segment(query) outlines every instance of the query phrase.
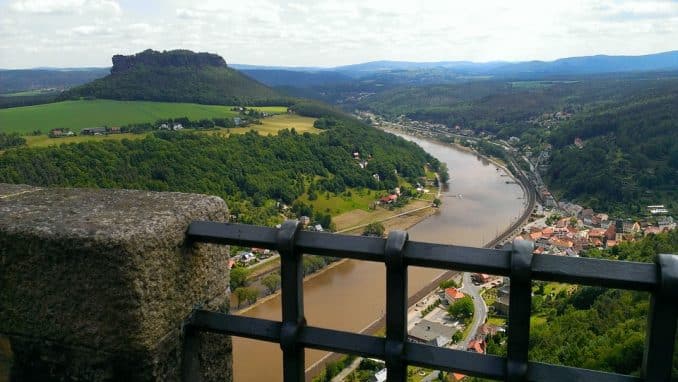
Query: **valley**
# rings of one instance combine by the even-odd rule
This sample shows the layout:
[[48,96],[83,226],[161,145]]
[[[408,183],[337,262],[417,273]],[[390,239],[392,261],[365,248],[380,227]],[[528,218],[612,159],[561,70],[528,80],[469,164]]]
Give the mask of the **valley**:
[[[392,230],[407,230],[412,240],[444,244],[499,247],[518,239],[533,242],[535,256],[583,257],[650,262],[655,254],[678,252],[675,216],[678,200],[678,69],[676,51],[638,57],[576,57],[546,62],[435,62],[429,63],[382,61],[329,68],[239,67],[212,53],[146,50],[132,55],[114,55],[111,69],[64,75],[59,71],[35,71],[36,82],[27,81],[31,74],[0,71],[0,85],[8,89],[0,100],[0,182],[44,187],[128,189],[213,195],[226,201],[229,222],[277,227],[287,219],[298,219],[305,230],[382,237]],[[640,373],[647,297],[635,292],[603,291],[594,288],[543,282],[533,286],[530,353],[535,360],[634,375]],[[378,333],[384,311],[384,265],[305,254],[302,264],[307,319],[313,325],[356,332]],[[231,312],[239,315],[278,320],[281,312],[279,260],[271,251],[233,245],[229,259]],[[435,311],[440,322],[454,321],[459,335],[444,346],[503,356],[506,352],[507,301],[503,307],[499,287],[505,279],[474,285],[475,278],[492,279],[492,275],[457,276],[475,309],[462,324],[452,312]],[[282,366],[278,346],[234,337],[234,374],[237,380],[280,380]],[[411,266],[409,272],[409,294],[411,303],[427,298],[452,272]],[[310,349],[307,354],[308,379],[330,380],[324,368],[337,369],[325,352]],[[417,380],[431,380],[443,374],[417,369]],[[485,320],[492,329],[487,333],[478,330]],[[378,369],[360,375],[377,379]],[[578,343],[584,351],[562,343]],[[43,92],[51,82],[60,85]],[[265,371],[258,360],[267,359]],[[469,382],[480,379],[460,376]]]

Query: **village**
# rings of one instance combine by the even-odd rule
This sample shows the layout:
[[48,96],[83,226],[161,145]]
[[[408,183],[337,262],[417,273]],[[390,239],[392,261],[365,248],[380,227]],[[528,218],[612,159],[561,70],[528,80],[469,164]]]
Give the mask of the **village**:
[[663,205],[646,206],[650,217],[641,220],[621,219],[611,219],[607,213],[599,213],[570,202],[559,202],[558,208],[527,224],[516,238],[534,242],[535,246],[534,254],[543,254],[569,256],[574,257],[579,256],[582,251],[593,248],[602,249],[612,248],[620,243],[634,241],[650,234],[657,234],[675,229],[676,222]]

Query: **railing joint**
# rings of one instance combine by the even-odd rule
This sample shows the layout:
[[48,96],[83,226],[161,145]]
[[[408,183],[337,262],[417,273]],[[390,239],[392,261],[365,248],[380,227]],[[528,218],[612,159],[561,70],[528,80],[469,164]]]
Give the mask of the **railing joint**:
[[659,281],[658,292],[665,297],[678,302],[678,255],[662,254],[658,254],[656,260],[659,276]]
[[407,366],[403,358],[407,333],[407,285],[408,277],[404,254],[404,250],[408,240],[408,234],[403,231],[390,231],[384,247],[386,271],[386,338],[384,352],[388,372],[387,377],[389,382],[405,382],[407,378]]
[[506,381],[513,382],[527,381],[528,367],[529,327],[531,308],[531,286],[532,266],[534,243],[517,239],[513,244],[510,261],[510,278],[511,284],[509,298],[509,312],[508,339],[506,369]]
[[656,263],[658,275],[658,284],[650,299],[650,310],[648,318],[648,327],[641,372],[641,376],[648,382],[668,381],[671,377],[674,347],[678,315],[678,255],[659,254],[656,258]]
[[280,336],[280,345],[283,352],[283,381],[288,382],[303,382],[305,377],[305,355],[304,348],[298,341],[300,332],[305,325],[303,302],[303,278],[302,255],[296,250],[295,241],[301,225],[295,220],[288,220],[283,223],[276,236],[276,242],[281,261],[282,322]]

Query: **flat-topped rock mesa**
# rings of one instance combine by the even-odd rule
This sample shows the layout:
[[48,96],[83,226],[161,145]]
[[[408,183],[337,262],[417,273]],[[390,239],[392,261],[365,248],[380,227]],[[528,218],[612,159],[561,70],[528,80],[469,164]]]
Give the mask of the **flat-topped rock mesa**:
[[208,66],[223,67],[227,66],[225,60],[220,56],[215,54],[202,52],[196,53],[189,50],[174,50],[161,52],[149,49],[134,55],[114,55],[112,59],[113,65],[111,69],[111,74],[122,73],[140,65],[159,67],[169,67],[173,66],[182,67],[203,67]]

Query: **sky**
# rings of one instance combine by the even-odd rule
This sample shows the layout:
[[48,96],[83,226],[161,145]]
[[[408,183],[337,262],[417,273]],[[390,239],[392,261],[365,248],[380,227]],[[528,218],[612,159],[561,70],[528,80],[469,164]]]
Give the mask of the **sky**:
[[265,0],[0,0],[0,68],[73,67],[110,66],[113,54],[133,54],[149,48],[157,50],[186,49],[220,54],[229,63],[289,66],[334,66],[378,60],[435,61],[469,60],[478,62],[495,61],[551,60],[564,57],[599,54],[622,55],[638,55],[678,49],[678,0],[629,1],[575,0],[560,1],[542,0],[487,1],[483,0],[356,0],[329,1],[315,0],[273,1]]

